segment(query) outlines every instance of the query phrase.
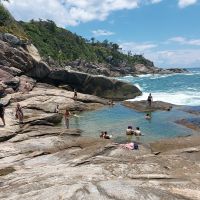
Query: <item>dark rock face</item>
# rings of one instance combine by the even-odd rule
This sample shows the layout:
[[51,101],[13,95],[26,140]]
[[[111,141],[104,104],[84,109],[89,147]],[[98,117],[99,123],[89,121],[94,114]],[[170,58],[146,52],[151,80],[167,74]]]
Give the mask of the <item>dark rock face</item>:
[[184,73],[188,72],[187,69],[175,68],[168,68],[170,69],[166,69],[173,73]]
[[64,70],[58,70],[56,71],[51,71],[49,78],[50,78],[52,82],[56,82],[58,84],[64,84],[62,83],[68,84],[75,88],[79,91],[83,93],[93,94],[94,95],[110,99],[117,100],[122,100],[131,98],[135,98],[136,96],[141,95],[141,93],[139,89],[134,86],[131,85],[123,82],[112,79],[106,78],[107,77],[93,76],[87,74],[75,72],[71,72]]

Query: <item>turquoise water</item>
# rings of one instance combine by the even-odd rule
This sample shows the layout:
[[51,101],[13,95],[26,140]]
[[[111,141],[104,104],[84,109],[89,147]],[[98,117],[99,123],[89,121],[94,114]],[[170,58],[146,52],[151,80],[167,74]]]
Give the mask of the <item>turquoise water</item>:
[[169,112],[163,111],[153,112],[151,121],[146,120],[144,117],[144,113],[136,112],[121,105],[119,103],[113,107],[106,107],[97,111],[87,112],[80,114],[79,117],[72,117],[70,120],[70,126],[74,128],[79,128],[83,130],[83,135],[88,135],[94,137],[99,137],[100,131],[108,131],[108,133],[112,135],[115,141],[125,141],[129,139],[125,134],[125,131],[128,125],[132,125],[134,127],[139,126],[141,130],[144,135],[140,137],[141,142],[146,142],[155,140],[163,138],[167,138],[171,137],[185,135],[196,134],[198,133],[173,122],[177,120],[181,119],[186,116],[190,117],[194,116],[178,109],[175,109]]
[[[144,119],[144,114],[125,107],[119,103],[112,107],[106,107],[96,111],[88,112],[84,112],[79,115],[79,117],[72,117],[70,120],[70,126],[73,128],[79,128],[83,130],[83,135],[87,135],[98,138],[101,131],[106,131],[113,136],[113,140],[120,142],[139,138],[127,138],[125,131],[128,125],[135,127],[139,126],[144,135],[138,139],[142,142],[147,142],[164,138],[194,134],[200,134],[174,122],[178,119],[195,117],[193,115],[185,112],[177,108],[172,109],[170,112],[162,111],[157,111],[152,114],[152,120],[150,121]],[[156,76],[149,75],[137,77],[127,76],[119,79],[126,81],[138,86],[143,91],[143,95],[135,100],[146,99],[149,92],[151,92],[154,100],[159,100],[176,104],[189,106],[200,106],[200,70],[196,69],[192,69],[189,73],[184,74],[164,75],[154,75]],[[198,108],[200,107],[193,107]]]
[[171,103],[178,105],[192,105],[190,106],[200,105],[200,68],[198,69],[189,69],[188,73],[181,74],[163,75],[142,75],[138,77],[127,76],[125,77],[119,78],[119,79],[130,83],[135,85],[140,88],[140,89],[143,93],[143,95],[137,98],[136,99],[136,100],[147,99],[147,97],[150,92],[153,94],[154,100],[159,100]]

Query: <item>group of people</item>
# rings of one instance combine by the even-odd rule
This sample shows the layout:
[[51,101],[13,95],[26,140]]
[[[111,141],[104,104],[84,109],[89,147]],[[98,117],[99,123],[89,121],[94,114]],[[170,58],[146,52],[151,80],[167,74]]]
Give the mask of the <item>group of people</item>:
[[128,126],[128,128],[126,130],[126,135],[130,135],[141,136],[142,134],[139,127],[135,127],[137,128],[135,129],[134,130],[132,126]]
[[[23,124],[24,120],[24,115],[23,110],[20,104],[18,103],[17,103],[15,111],[15,118],[18,119],[19,123],[22,124]],[[0,105],[0,117],[3,123],[3,127],[4,126],[6,125],[5,120],[5,107],[1,102]],[[66,109],[64,113],[65,124],[68,129],[69,127],[69,118],[71,114],[67,108]],[[26,81],[24,88],[25,91],[29,91],[31,89],[31,85]],[[77,100],[77,96],[78,96],[77,92],[74,88],[74,94],[73,98],[75,102]],[[54,110],[55,113],[59,113],[59,105],[56,105],[55,109]]]
[[106,130],[105,132],[102,131],[100,135],[100,138],[107,139],[111,139],[112,137],[112,135],[108,135]]

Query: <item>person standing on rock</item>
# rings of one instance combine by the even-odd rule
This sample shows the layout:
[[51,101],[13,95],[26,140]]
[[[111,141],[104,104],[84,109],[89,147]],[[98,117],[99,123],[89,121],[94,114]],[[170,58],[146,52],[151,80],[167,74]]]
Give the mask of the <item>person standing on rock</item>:
[[66,127],[67,127],[68,130],[69,128],[69,118],[71,114],[67,108],[66,109],[64,115],[65,123]]
[[74,100],[77,101],[77,92],[75,88],[74,91]]
[[59,113],[59,105],[56,105],[56,107],[54,111],[55,113]]
[[20,124],[24,123],[23,122],[24,115],[22,109],[22,108],[19,103],[17,103],[16,112],[15,117],[16,115],[16,119],[18,119]]
[[152,95],[150,94],[152,93],[150,93],[147,99],[148,105],[151,107],[153,99]]
[[5,117],[4,119],[5,110],[4,106],[1,102],[0,105],[0,118],[2,119],[3,125],[4,127],[5,125]]

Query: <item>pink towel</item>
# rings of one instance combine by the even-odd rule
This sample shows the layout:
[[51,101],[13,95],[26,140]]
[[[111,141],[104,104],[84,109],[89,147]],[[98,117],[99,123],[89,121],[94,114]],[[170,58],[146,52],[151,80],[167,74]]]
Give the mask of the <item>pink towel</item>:
[[120,147],[126,149],[133,150],[134,148],[134,143],[128,143],[126,144],[120,144]]

